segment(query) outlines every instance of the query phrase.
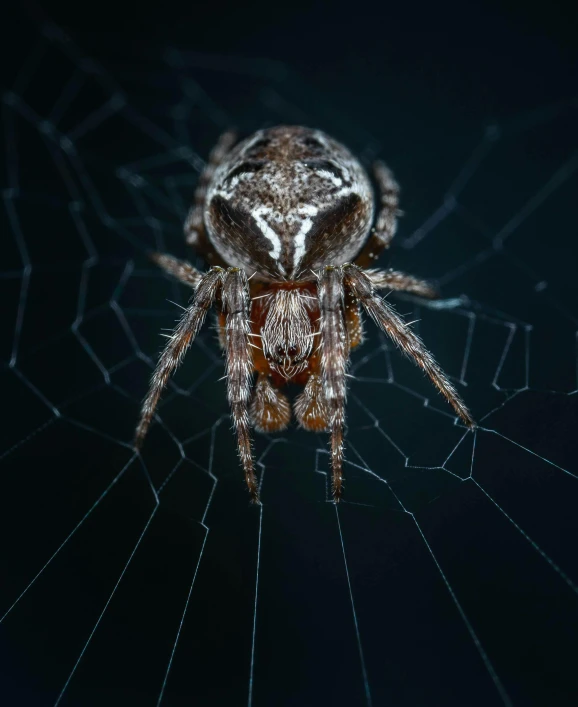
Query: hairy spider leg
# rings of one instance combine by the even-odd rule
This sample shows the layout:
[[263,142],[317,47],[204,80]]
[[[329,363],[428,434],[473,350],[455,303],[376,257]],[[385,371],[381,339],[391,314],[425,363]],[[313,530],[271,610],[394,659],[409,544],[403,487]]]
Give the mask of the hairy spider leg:
[[204,212],[207,190],[215,171],[237,140],[237,134],[233,131],[227,131],[220,136],[217,143],[209,155],[208,160],[200,176],[194,195],[193,205],[189,212],[184,225],[186,243],[192,246],[211,264],[224,265],[224,263],[210,243],[207,237],[204,222]]
[[345,321],[350,351],[363,343],[364,339],[363,323],[359,303],[350,291],[345,290],[343,301]]
[[375,225],[367,242],[355,260],[355,264],[365,268],[375,262],[383,250],[388,248],[395,235],[397,226],[397,218],[401,213],[398,208],[399,200],[399,186],[388,167],[383,162],[379,161],[373,165],[373,172],[378,186],[380,206],[378,212]]
[[393,291],[404,291],[428,299],[435,299],[440,296],[439,292],[433,283],[426,281],[396,270],[389,269],[387,270],[363,270],[371,281],[374,288],[379,289],[387,289]]
[[343,309],[344,294],[341,268],[329,266],[325,268],[320,276],[318,285],[321,319],[321,364],[324,393],[327,402],[329,427],[331,439],[332,493],[335,502],[339,502],[342,494],[343,432],[345,417],[346,381],[346,371],[349,355],[349,344]]
[[259,503],[259,493],[257,480],[254,470],[250,432],[249,406],[253,369],[250,341],[250,318],[251,302],[248,283],[244,271],[238,268],[229,268],[224,278],[222,293],[223,307],[226,317],[225,329],[226,333],[225,345],[227,382],[227,396],[237,436],[239,453],[244,471],[246,483],[253,503]]
[[162,270],[182,283],[194,289],[198,286],[203,276],[201,272],[185,261],[180,260],[168,254],[154,252],[149,255],[151,260],[159,266]]
[[350,289],[380,329],[390,336],[394,343],[423,370],[446,399],[452,406],[457,414],[468,427],[475,428],[475,423],[471,414],[455,389],[420,339],[386,301],[377,294],[370,278],[356,265],[348,264],[341,267],[345,286]]
[[200,280],[191,303],[184,313],[174,332],[169,338],[169,342],[161,354],[151,379],[150,388],[142,406],[140,419],[135,434],[135,447],[140,448],[148,430],[161,395],[167,383],[170,376],[181,363],[190,345],[203,325],[207,312],[214,302],[222,284],[223,272],[221,268],[216,267],[210,269]]
[[[322,359],[316,350],[310,359],[309,374],[304,390],[296,399],[294,405],[295,416],[299,424],[306,430],[317,432],[330,431],[330,415],[328,402],[325,396],[321,364]],[[351,293],[344,292],[344,318],[349,351],[363,343],[363,327],[359,305]]]

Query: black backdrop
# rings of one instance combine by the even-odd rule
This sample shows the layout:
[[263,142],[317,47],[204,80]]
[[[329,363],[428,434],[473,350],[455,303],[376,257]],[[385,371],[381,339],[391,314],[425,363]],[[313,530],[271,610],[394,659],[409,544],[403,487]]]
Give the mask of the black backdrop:
[[[0,511],[0,694],[3,705],[391,705],[404,706],[576,705],[577,554],[576,375],[576,18],[559,8],[510,3],[403,4],[372,9],[360,3],[297,5],[47,3],[11,12],[4,27],[4,129],[2,303],[3,418]],[[476,436],[465,434],[425,381],[373,329],[353,360],[349,417],[346,497],[338,512],[327,499],[325,440],[291,429],[279,439],[260,436],[254,442],[263,484],[263,508],[249,508],[228,423],[219,351],[208,327],[177,376],[141,457],[135,457],[129,443],[163,328],[170,327],[188,294],[155,272],[142,253],[153,246],[185,257],[180,227],[202,160],[221,130],[234,123],[243,133],[276,122],[304,122],[324,129],[350,145],[368,164],[376,154],[391,164],[402,186],[405,215],[390,261],[399,267],[440,281],[449,306],[435,310],[399,297],[394,302],[415,324],[481,422]]]

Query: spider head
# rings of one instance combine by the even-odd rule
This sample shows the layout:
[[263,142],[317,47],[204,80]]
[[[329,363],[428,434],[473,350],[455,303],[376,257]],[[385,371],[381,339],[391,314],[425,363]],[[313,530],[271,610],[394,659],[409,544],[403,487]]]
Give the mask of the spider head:
[[313,337],[311,320],[307,306],[307,300],[298,289],[279,289],[268,303],[268,310],[262,332],[263,352],[269,363],[270,367],[286,379],[290,379],[305,369],[313,346]]

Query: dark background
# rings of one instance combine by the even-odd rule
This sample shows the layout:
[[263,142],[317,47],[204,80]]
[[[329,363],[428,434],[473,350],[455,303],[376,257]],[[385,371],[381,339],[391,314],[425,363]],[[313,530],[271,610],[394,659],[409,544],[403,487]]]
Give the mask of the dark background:
[[[5,15],[3,49],[5,151],[2,279],[2,395],[5,405],[0,462],[0,615],[0,701],[13,705],[136,705],[156,705],[163,690],[161,705],[395,705],[401,707],[576,705],[577,556],[576,367],[577,21],[569,8],[509,2],[383,5],[170,3],[40,3]],[[220,355],[208,326],[168,392],[141,458],[134,456],[129,443],[163,328],[170,327],[188,294],[155,272],[142,254],[154,246],[185,257],[180,227],[201,164],[221,130],[235,124],[242,133],[280,122],[318,126],[346,143],[368,163],[378,154],[392,166],[403,188],[404,216],[390,262],[441,283],[445,297],[468,296],[457,310],[433,311],[405,298],[395,300],[451,376],[481,425],[473,443],[421,376],[368,327],[369,341],[354,355],[349,414],[346,497],[338,512],[327,499],[325,440],[291,429],[280,438],[256,438],[265,505],[249,508],[228,422]]]

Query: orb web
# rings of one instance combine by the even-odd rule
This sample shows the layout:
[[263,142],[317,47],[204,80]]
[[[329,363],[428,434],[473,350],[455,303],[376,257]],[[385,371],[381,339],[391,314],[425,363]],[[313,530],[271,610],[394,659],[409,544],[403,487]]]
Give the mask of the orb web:
[[337,509],[329,500],[327,440],[292,428],[278,436],[254,436],[264,506],[249,509],[226,406],[222,358],[213,328],[207,325],[168,388],[143,451],[136,455],[131,442],[139,407],[162,343],[159,333],[172,328],[190,292],[165,278],[145,257],[152,248],[202,263],[185,246],[181,228],[205,157],[220,133],[233,125],[243,133],[280,122],[320,126],[370,161],[378,155],[388,161],[388,139],[370,135],[284,65],[269,61],[205,55],[171,49],[133,65],[116,57],[105,66],[86,55],[60,28],[47,23],[5,93],[4,250],[0,272],[4,318],[2,341],[3,397],[9,404],[2,435],[2,634],[11,659],[2,691],[9,704],[229,704],[533,704],[538,687],[555,705],[569,704],[576,689],[570,646],[575,629],[578,568],[572,540],[576,531],[576,303],[570,253],[564,247],[577,183],[578,153],[572,150],[577,102],[565,101],[487,123],[480,117],[478,134],[439,137],[426,156],[412,157],[405,171],[400,151],[392,164],[402,184],[404,216],[390,262],[396,267],[440,282],[445,298],[428,304],[404,295],[388,297],[421,335],[480,422],[475,435],[465,430],[430,384],[367,322],[365,344],[353,355],[349,390],[345,501]]

